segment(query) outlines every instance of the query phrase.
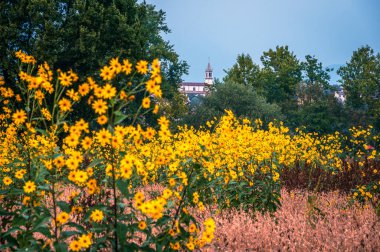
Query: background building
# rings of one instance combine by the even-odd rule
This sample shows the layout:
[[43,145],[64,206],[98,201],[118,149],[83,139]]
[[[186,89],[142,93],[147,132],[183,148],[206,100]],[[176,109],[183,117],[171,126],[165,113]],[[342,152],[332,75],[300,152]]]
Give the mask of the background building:
[[198,100],[197,97],[202,96],[206,96],[210,90],[210,86],[214,84],[213,70],[210,63],[209,62],[205,71],[205,78],[204,82],[183,82],[179,84],[180,86],[180,91],[188,97],[190,103],[194,100],[192,99]]

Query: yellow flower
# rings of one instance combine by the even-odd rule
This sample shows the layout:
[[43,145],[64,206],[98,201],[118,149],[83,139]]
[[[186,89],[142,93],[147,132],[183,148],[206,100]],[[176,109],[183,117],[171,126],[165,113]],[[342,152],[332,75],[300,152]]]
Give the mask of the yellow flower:
[[169,121],[165,116],[161,116],[157,121],[160,126],[163,127],[167,128],[169,125]]
[[191,233],[195,232],[197,228],[196,229],[196,225],[192,223],[189,227],[189,232]]
[[141,230],[145,230],[147,226],[145,222],[146,221],[140,221],[138,225],[138,228]]
[[179,250],[180,249],[180,245],[179,242],[175,242],[177,243],[172,244],[174,243],[170,243],[170,245],[171,249],[175,250]]
[[69,147],[76,147],[78,145],[79,141],[79,136],[75,134],[71,134],[65,138],[64,141]]
[[194,244],[195,243],[189,242],[185,244],[187,245],[186,246],[190,251],[194,250],[195,247]]
[[20,169],[22,170],[18,170],[15,174],[15,177],[18,179],[22,179],[24,175],[26,172],[26,170],[24,169]]
[[62,224],[66,223],[69,219],[69,214],[65,212],[61,212],[57,217],[57,222],[62,225]]
[[27,116],[25,111],[23,110],[17,110],[12,116],[13,122],[17,125],[24,123],[27,119]]
[[152,74],[159,74],[160,72],[160,64],[159,59],[155,58],[157,59],[154,59],[151,65],[152,71],[151,70]]
[[95,222],[100,222],[102,221],[104,217],[103,212],[97,209],[93,211],[92,212],[90,218]]
[[70,244],[69,246],[71,251],[80,251],[81,249],[81,245],[79,241],[73,240]]
[[108,120],[107,116],[103,115],[97,118],[97,122],[101,125],[102,125],[106,124]]
[[148,62],[144,60],[140,60],[136,65],[136,69],[138,73],[142,74],[146,74],[148,71]]
[[149,97],[145,97],[142,102],[142,107],[146,109],[150,107],[150,102],[151,102]]
[[7,176],[6,175],[3,179],[3,183],[8,186],[9,185],[13,182],[11,178]]
[[62,99],[58,102],[58,106],[59,105],[61,111],[63,112],[70,111],[71,109],[71,105],[72,107],[70,100],[69,100],[65,98],[64,98]]
[[118,58],[114,58],[112,59],[111,59],[109,64],[111,69],[116,73],[118,74],[119,73],[122,71],[122,65],[120,63]]
[[105,146],[105,145],[110,143],[110,139],[112,136],[112,135],[107,129],[104,129],[100,130],[100,131],[96,133],[96,138],[99,143],[103,146]]
[[73,80],[70,74],[71,73],[68,73],[60,72],[58,79],[60,80],[60,84],[63,86],[67,87],[72,85],[72,82]]
[[27,181],[24,186],[23,188],[26,194],[27,193],[31,193],[35,191],[36,190],[36,186],[34,182],[30,181]]
[[159,106],[156,104],[152,112],[153,114],[157,114],[159,110]]
[[97,100],[95,100],[92,105],[93,110],[94,108],[95,113],[100,114],[100,115],[106,113],[107,109],[108,109],[107,104],[107,102],[101,99]]
[[75,158],[73,157],[71,157],[67,159],[65,163],[66,163],[66,165],[69,170],[73,170],[77,169],[79,165],[79,161]]
[[90,87],[88,83],[84,83],[80,85],[78,89],[79,94],[82,96],[84,96],[88,94],[90,90]]
[[140,202],[144,200],[145,197],[143,192],[137,192],[134,196],[134,200],[139,201],[140,201]]
[[171,190],[167,188],[165,190],[164,188],[163,194],[163,198],[167,200],[168,199],[173,195],[173,194],[172,190]]
[[104,81],[108,81],[112,79],[114,77],[115,73],[112,68],[108,67],[109,66],[104,66],[101,70],[100,76],[101,76]]
[[112,86],[108,83],[103,87],[102,92],[102,97],[105,99],[109,99],[113,98],[116,94],[116,88]]
[[81,144],[84,150],[88,150],[90,148],[92,144],[92,139],[90,137],[86,136],[82,141]]
[[64,156],[60,156],[56,157],[53,161],[54,165],[58,168],[62,168],[65,164]]
[[26,206],[29,205],[31,198],[29,196],[25,196],[23,199],[22,204]]
[[83,171],[77,171],[75,175],[75,178],[77,182],[82,183],[86,182],[88,178],[87,172]]
[[170,178],[169,181],[169,185],[172,187],[174,187],[176,183],[175,179],[174,178]]
[[86,248],[86,249],[90,247],[92,243],[91,240],[91,234],[87,234],[86,236],[85,234],[83,235],[79,238],[79,243],[81,247],[82,248]]
[[42,107],[41,112],[43,116],[47,121],[51,121],[52,117],[51,114],[48,109],[44,108],[43,109]]
[[130,74],[132,70],[132,65],[129,61],[128,59],[124,59],[123,61],[122,70],[126,75]]

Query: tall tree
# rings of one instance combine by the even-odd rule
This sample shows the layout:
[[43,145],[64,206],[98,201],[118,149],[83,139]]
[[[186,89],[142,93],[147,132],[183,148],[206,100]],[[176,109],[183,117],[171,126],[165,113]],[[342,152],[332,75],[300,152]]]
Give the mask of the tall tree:
[[16,77],[12,54],[19,49],[33,55],[42,61],[46,61],[57,69],[67,70],[71,68],[75,71],[82,74],[91,75],[98,72],[99,67],[106,63],[111,58],[116,56],[127,57],[133,61],[141,59],[153,60],[158,57],[165,65],[164,77],[167,77],[165,84],[176,86],[182,74],[187,72],[187,63],[179,61],[177,53],[173,49],[172,45],[165,41],[161,35],[170,31],[165,22],[165,12],[155,10],[155,7],[144,2],[139,3],[135,0],[116,0],[112,1],[86,0],[37,0],[33,1],[25,0],[16,1],[6,0],[0,2],[0,56],[0,67],[6,80],[12,82]]
[[257,93],[262,93],[263,87],[259,81],[259,77],[260,69],[258,65],[254,63],[250,55],[242,53],[238,55],[235,64],[229,69],[225,71],[226,75],[223,79],[224,82],[233,82],[241,84],[247,86],[253,86]]
[[265,86],[268,102],[275,102],[281,106],[283,112],[285,113],[290,110],[294,110],[297,106],[296,92],[296,88],[298,84],[302,79],[301,65],[300,65],[299,61],[293,52],[289,51],[288,46],[277,46],[275,50],[270,49],[269,51],[263,53],[261,60],[264,67],[263,68],[260,74],[261,81],[266,84]]
[[305,57],[305,61],[301,63],[301,67],[304,74],[303,78],[306,83],[309,84],[317,84],[323,86],[325,89],[329,87],[329,81],[330,79],[329,72],[333,70],[329,68],[323,68],[322,62],[318,62],[318,60],[315,56],[307,55]]
[[318,101],[324,98],[327,92],[330,88],[329,82],[330,78],[329,73],[332,70],[329,68],[323,68],[322,62],[318,62],[318,60],[315,56],[305,55],[305,61],[301,63],[301,67],[303,75],[302,77],[303,79],[297,86],[297,92],[298,102],[302,104],[314,102]]
[[349,63],[348,61],[345,66],[339,68],[338,73],[341,77],[340,83],[342,83],[346,97],[346,103],[349,109],[356,113],[355,117],[359,120],[363,120],[364,123],[376,124],[379,125],[380,121],[380,53],[375,54],[374,50],[367,45],[359,48],[358,50],[354,51]]

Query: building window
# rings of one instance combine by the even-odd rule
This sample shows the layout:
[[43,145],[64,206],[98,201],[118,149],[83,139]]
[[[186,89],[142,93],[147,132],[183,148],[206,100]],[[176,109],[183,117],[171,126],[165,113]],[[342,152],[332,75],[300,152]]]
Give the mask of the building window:
[[196,89],[197,88],[193,87],[193,91],[196,91]]

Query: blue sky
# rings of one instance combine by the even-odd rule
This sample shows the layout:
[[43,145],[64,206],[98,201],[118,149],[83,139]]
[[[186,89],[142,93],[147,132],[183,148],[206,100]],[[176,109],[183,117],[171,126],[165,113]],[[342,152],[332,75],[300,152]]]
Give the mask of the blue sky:
[[352,52],[361,46],[367,44],[373,48],[376,52],[380,52],[380,0],[233,0],[146,0],[146,2],[152,4],[166,12],[166,21],[172,33],[163,36],[174,46],[181,59],[187,61],[190,66],[189,75],[181,77],[186,81],[204,81],[204,69],[206,68],[209,57],[214,71],[214,76],[221,79],[224,75],[223,69],[228,69],[233,65],[239,53],[249,53],[255,62],[259,63],[262,52],[280,45],[287,45],[302,61],[307,54],[315,55],[325,66],[340,64],[344,64],[350,59]]

